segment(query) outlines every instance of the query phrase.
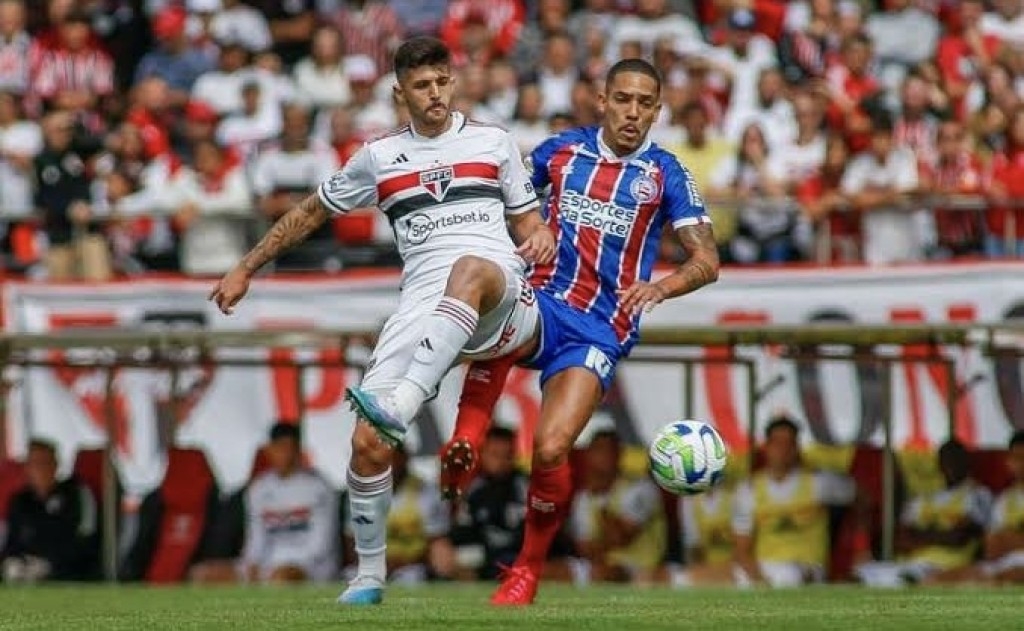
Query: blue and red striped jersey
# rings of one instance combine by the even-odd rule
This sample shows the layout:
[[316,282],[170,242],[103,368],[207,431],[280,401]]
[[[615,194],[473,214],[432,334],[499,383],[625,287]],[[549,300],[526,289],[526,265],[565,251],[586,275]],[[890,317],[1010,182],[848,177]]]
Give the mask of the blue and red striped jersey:
[[552,264],[536,267],[531,276],[533,287],[611,326],[625,353],[636,342],[639,319],[621,310],[617,293],[638,281],[649,281],[657,258],[662,231],[667,222],[675,228],[710,222],[701,196],[691,175],[674,156],[647,139],[633,155],[618,157],[601,140],[599,126],[568,130],[540,144],[526,160],[536,190],[549,190],[543,212],[557,239],[556,257]]

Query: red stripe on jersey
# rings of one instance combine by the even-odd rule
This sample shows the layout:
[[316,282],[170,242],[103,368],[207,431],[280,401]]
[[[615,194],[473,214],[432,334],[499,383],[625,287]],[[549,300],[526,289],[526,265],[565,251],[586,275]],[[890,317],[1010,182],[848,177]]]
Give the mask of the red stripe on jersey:
[[[651,202],[640,205],[634,224],[634,230],[631,231],[623,248],[620,263],[620,273],[616,284],[619,289],[624,289],[637,280],[638,269],[643,252],[644,245],[654,224],[654,216],[660,207],[659,202]],[[620,343],[628,338],[632,325],[632,319],[631,314],[622,309],[620,301],[612,318],[612,326]],[[659,172],[657,179],[659,187],[664,187],[663,178]],[[635,229],[642,226],[642,230]]]
[[[383,180],[377,185],[379,203],[384,203],[386,199],[395,194],[412,188],[420,186],[420,171],[396,176]],[[452,165],[454,178],[475,178],[491,180],[497,183],[499,174],[499,169],[497,165],[489,163],[468,162]]]
[[[567,303],[584,311],[588,310],[600,289],[598,269],[600,249],[603,236],[600,230],[590,227],[577,225],[576,245],[580,260],[575,277],[566,297]],[[598,201],[609,202],[613,199],[617,184],[624,170],[625,163],[599,160],[586,192],[587,196]]]
[[536,266],[530,278],[531,284],[534,288],[540,288],[547,284],[553,277],[556,270],[560,248],[560,242],[563,235],[559,225],[558,217],[559,213],[558,202],[561,198],[565,177],[561,173],[572,161],[576,155],[572,148],[567,146],[557,150],[545,167],[548,171],[548,178],[551,183],[551,192],[547,206],[548,210],[547,224],[555,236],[555,259],[549,264]]

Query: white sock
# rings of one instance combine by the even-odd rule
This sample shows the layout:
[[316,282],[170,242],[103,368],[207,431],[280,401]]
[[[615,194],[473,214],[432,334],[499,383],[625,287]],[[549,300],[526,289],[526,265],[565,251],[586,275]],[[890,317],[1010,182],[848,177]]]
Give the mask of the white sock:
[[355,539],[355,547],[358,557],[358,576],[373,576],[383,582],[386,578],[386,521],[392,500],[392,487],[391,468],[385,472],[376,476],[366,477],[360,476],[349,469],[347,476],[350,511],[350,517]]
[[444,376],[454,363],[476,329],[479,317],[478,312],[469,305],[457,299],[444,296],[426,322],[423,336],[419,342],[411,364],[404,378],[396,388],[392,395],[398,417],[408,426],[428,396],[432,394]]

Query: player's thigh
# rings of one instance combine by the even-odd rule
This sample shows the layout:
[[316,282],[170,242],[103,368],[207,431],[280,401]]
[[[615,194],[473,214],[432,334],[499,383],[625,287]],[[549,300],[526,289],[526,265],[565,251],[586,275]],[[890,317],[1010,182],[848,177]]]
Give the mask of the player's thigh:
[[472,255],[460,256],[453,266],[449,274],[445,290],[446,295],[459,297],[465,295],[480,294],[480,314],[485,314],[497,307],[504,297],[506,284],[506,266],[489,259]]
[[531,349],[539,333],[541,315],[535,293],[524,277],[512,269],[497,267],[502,275],[502,295],[496,306],[480,316],[476,331],[467,343],[462,354],[464,359],[480,360],[512,354],[525,354]]
[[434,306],[426,301],[418,305],[411,300],[399,305],[399,310],[389,318],[382,329],[360,385],[361,389],[377,394],[383,394],[396,387],[407,371],[423,332],[423,324]]
[[558,460],[568,452],[596,409],[603,395],[603,386],[598,376],[586,368],[575,366],[561,371],[548,378],[543,385],[541,411],[534,437],[535,454],[542,462]]

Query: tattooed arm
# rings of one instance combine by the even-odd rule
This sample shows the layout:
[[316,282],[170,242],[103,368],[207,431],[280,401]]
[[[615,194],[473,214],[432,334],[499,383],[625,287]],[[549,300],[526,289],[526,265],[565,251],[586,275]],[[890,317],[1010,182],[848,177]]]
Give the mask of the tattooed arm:
[[304,239],[327,220],[330,214],[317,195],[313,194],[288,212],[277,221],[258,244],[229,272],[220,280],[209,295],[209,299],[215,302],[223,314],[230,315],[233,311],[234,307],[247,293],[251,277],[265,264]]
[[258,271],[261,267],[304,239],[326,221],[330,214],[316,194],[312,194],[280,218],[270,229],[260,242],[240,261],[239,265],[251,275]]
[[695,225],[685,226],[676,230],[677,238],[687,254],[687,260],[673,273],[663,278],[656,283],[665,293],[665,299],[681,296],[692,292],[717,280],[719,271],[719,254],[710,223],[701,223]]
[[634,314],[644,310],[648,311],[663,300],[688,294],[717,280],[719,269],[719,258],[711,224],[706,222],[677,228],[676,234],[689,258],[674,272],[654,283],[639,282],[620,292],[620,298],[623,309]]

